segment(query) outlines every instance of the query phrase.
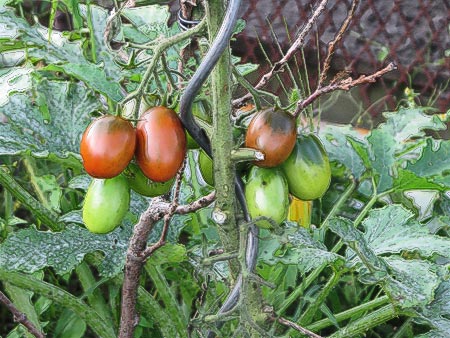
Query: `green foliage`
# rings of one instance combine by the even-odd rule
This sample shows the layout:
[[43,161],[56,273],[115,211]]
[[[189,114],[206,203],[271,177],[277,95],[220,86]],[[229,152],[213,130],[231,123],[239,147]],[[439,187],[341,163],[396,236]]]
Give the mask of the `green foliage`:
[[[322,201],[313,202],[312,228],[306,229],[289,220],[273,230],[259,229],[256,275],[245,270],[248,280],[241,290],[246,297],[221,327],[216,327],[215,314],[232,287],[245,254],[241,241],[239,252],[224,252],[219,228],[212,216],[215,205],[171,218],[166,243],[149,258],[139,278],[137,307],[141,314],[134,337],[162,337],[205,336],[210,329],[218,330],[220,336],[239,335],[244,326],[251,326],[246,310],[254,304],[272,305],[275,313],[325,336],[342,337],[359,335],[397,337],[394,328],[404,325],[405,337],[448,337],[450,333],[450,241],[449,236],[450,202],[446,194],[450,187],[450,141],[433,138],[432,133],[445,130],[445,123],[425,107],[400,107],[397,111],[384,114],[385,121],[364,137],[349,126],[329,126],[321,129],[320,137],[332,162],[333,181]],[[0,285],[17,307],[38,327],[54,337],[114,336],[120,317],[121,291],[125,258],[133,228],[152,200],[132,192],[130,209],[119,227],[107,235],[94,235],[84,228],[80,209],[91,178],[83,172],[79,150],[81,136],[91,119],[100,114],[121,112],[123,99],[138,88],[160,42],[180,32],[177,25],[168,26],[170,14],[167,7],[143,0],[134,8],[125,8],[118,17],[89,2],[66,0],[49,4],[52,10],[67,10],[72,13],[74,31],[61,33],[18,16],[21,1],[0,1],[0,52],[2,68],[0,72],[0,170],[5,173],[0,192]],[[187,61],[184,74],[177,74],[180,49],[188,45],[188,39],[170,46],[157,61],[143,92],[153,102],[177,102],[180,92],[172,87],[171,79],[185,86],[209,42],[200,39],[200,53]],[[179,205],[189,204],[216,189],[232,193],[229,187],[210,187],[200,178],[197,151],[188,153],[179,195]],[[270,321],[259,311],[258,318],[274,335],[299,337],[298,333]],[[243,64],[234,56],[231,61],[241,75],[245,76],[257,70],[259,65]],[[160,239],[163,227],[162,219],[151,229],[148,240],[149,246]],[[207,84],[200,96],[206,107],[211,107],[211,87]],[[18,326],[3,334],[9,337],[31,336]],[[293,102],[301,97],[299,88],[287,88]],[[247,234],[248,224],[241,224],[241,235]],[[236,32],[245,26],[241,21]],[[8,2],[15,8],[3,7]]]

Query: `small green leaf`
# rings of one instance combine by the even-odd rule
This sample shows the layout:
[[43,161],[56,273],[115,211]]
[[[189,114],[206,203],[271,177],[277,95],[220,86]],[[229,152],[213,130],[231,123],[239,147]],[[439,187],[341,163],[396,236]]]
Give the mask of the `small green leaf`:
[[320,137],[329,156],[330,160],[343,165],[354,177],[358,179],[365,173],[366,169],[363,161],[358,152],[349,141],[349,137],[356,142],[363,142],[357,133],[349,127],[328,126],[321,130]]
[[84,320],[83,320],[74,313],[68,309],[64,309],[57,322],[54,334],[56,337],[67,338],[80,338],[84,337],[86,329],[86,324]]
[[332,264],[344,260],[340,255],[328,252],[325,246],[321,243],[314,240],[305,228],[291,228],[288,234],[281,236],[277,236],[272,234],[270,239],[260,241],[258,259],[269,265],[274,265],[278,263],[296,265],[301,273],[305,274],[315,268],[324,264]]
[[186,250],[185,246],[178,244],[174,244],[168,243],[156,251],[154,253],[149,259],[149,263],[156,265],[160,265],[168,263],[179,263],[187,259]]

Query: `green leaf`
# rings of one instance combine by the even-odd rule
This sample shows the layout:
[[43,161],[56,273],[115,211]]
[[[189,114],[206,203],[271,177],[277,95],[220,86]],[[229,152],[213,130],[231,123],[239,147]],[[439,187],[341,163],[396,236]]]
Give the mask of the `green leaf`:
[[122,270],[125,260],[125,256],[132,227],[128,222],[107,235],[99,235],[93,234],[81,226],[70,224],[61,232],[49,232],[39,231],[33,227],[10,234],[0,246],[0,267],[6,270],[19,271],[30,273],[40,270],[46,267],[53,267],[58,274],[66,274],[82,261],[85,255],[92,252],[99,251],[106,255],[99,269],[100,274],[106,276],[114,276]]
[[410,308],[419,306],[423,307],[430,303],[433,299],[435,291],[439,285],[440,280],[438,276],[433,270],[433,265],[427,261],[415,260],[406,260],[397,256],[392,256],[384,258],[390,269],[390,275],[385,282],[383,286],[384,290],[389,294],[390,298],[403,308]]
[[320,135],[321,140],[329,156],[330,160],[342,164],[354,177],[358,179],[363,175],[366,170],[364,163],[357,151],[349,140],[352,139],[352,141],[361,143],[363,142],[358,134],[348,126],[329,126],[322,129]]
[[429,257],[435,254],[441,255],[445,257],[450,257],[450,239],[430,234],[428,228],[415,220],[414,214],[400,205],[389,205],[383,208],[372,210],[362,224],[365,230],[364,238],[373,251],[378,255],[392,253],[400,253],[405,251],[418,253],[423,257]]
[[421,311],[421,318],[424,319],[432,325],[435,329],[425,334],[416,337],[425,338],[446,338],[450,336],[450,301],[449,303],[450,295],[450,281],[447,280],[441,283],[435,293],[435,297],[432,303],[430,304]]
[[412,172],[408,170],[403,169],[399,169],[397,176],[394,179],[393,185],[396,191],[416,190],[420,189],[421,190],[431,190],[446,191],[445,187],[439,184],[433,182],[429,179],[425,177],[421,177]]
[[41,81],[38,86],[39,91],[45,99],[45,105],[49,112],[51,119],[45,119],[38,107],[33,104],[32,95],[16,94],[11,96],[9,102],[1,109],[9,120],[0,123],[0,155],[10,155],[30,152],[36,156],[45,157],[52,154],[60,158],[66,158],[71,154],[77,154],[82,133],[90,122],[90,113],[100,108],[100,102],[80,83]]
[[[351,249],[347,249],[348,260],[353,260],[352,266],[359,261],[354,258],[355,253],[361,262],[365,265],[364,269],[360,267],[360,272],[364,276],[367,272],[371,279],[370,283],[376,282],[385,277],[387,271],[385,263],[383,259],[377,256],[364,237],[364,234],[354,227],[353,222],[347,218],[335,217],[330,220],[329,225],[330,229],[338,235]],[[351,254],[348,254],[349,250]]]
[[[90,9],[92,17],[92,27],[94,36],[97,61],[97,63],[101,63],[105,74],[107,79],[113,82],[118,82],[123,78],[127,71],[118,66],[114,60],[114,56],[118,56],[106,43],[104,36],[107,25],[108,17],[108,11],[102,7],[90,4]],[[87,6],[83,5],[80,5],[80,11],[82,16],[87,17]]]
[[149,263],[156,265],[160,265],[168,263],[179,263],[187,259],[186,249],[184,245],[167,243],[167,244],[163,246],[152,254],[152,255],[149,259]]
[[0,8],[0,25],[6,25],[5,30],[10,38],[22,41],[28,43],[27,52],[28,56],[43,59],[50,63],[71,62],[78,63],[83,57],[83,52],[80,42],[69,42],[60,32],[52,31],[50,42],[48,39],[48,29],[38,24],[31,26],[24,19],[17,17],[12,9]]
[[305,228],[291,228],[287,234],[280,236],[272,234],[269,239],[260,240],[258,259],[269,265],[274,265],[278,263],[297,265],[300,272],[305,274],[315,268],[324,264],[332,264],[344,260],[340,255],[328,252],[325,246],[321,243],[314,240]]
[[44,68],[42,70],[62,71],[84,82],[90,88],[103,94],[116,102],[121,101],[124,97],[121,87],[119,83],[106,76],[105,69],[95,64],[89,63],[80,64],[72,63],[67,63],[59,66],[51,65]]
[[424,114],[429,108],[419,107],[416,108],[401,108],[396,112],[387,112],[383,114],[386,119],[385,123],[381,124],[378,128],[384,132],[391,134],[393,136],[396,143],[396,149],[402,149],[405,141],[425,136],[424,130],[445,130],[446,126],[437,116]]
[[26,68],[20,67],[18,68],[11,68],[5,73],[0,76],[0,107],[6,104],[9,100],[9,96],[15,93],[25,92],[30,89],[32,84],[31,81],[30,74],[33,70],[30,68]]
[[450,141],[438,140],[434,140],[428,137],[426,145],[419,159],[413,163],[411,161],[405,168],[420,177],[432,178],[434,182],[443,184],[447,187],[450,187],[449,172],[447,168],[450,168]]
[[68,309],[64,309],[57,322],[54,334],[56,337],[67,338],[80,338],[84,337],[86,329],[86,325],[85,321],[78,317],[75,313]]
[[148,6],[143,6],[136,8],[127,8],[123,10],[122,14],[141,32],[145,35],[151,40],[153,40],[161,36],[168,36],[168,30],[167,23],[170,17],[170,14],[167,6],[153,5]]
[[396,148],[397,144],[393,134],[383,128],[379,129],[373,130],[371,134],[367,139],[370,144],[372,167],[378,175],[378,187],[377,185],[378,192],[383,192],[392,188],[393,182],[392,174],[392,169],[396,161],[395,156]]

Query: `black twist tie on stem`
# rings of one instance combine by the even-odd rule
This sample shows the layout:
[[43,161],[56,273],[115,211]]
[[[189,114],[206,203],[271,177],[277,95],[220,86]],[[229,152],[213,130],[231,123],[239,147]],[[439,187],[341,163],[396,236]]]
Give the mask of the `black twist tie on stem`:
[[178,24],[181,30],[184,31],[194,27],[195,26],[200,23],[200,20],[188,20],[184,18],[181,12],[181,8],[178,12],[177,17]]

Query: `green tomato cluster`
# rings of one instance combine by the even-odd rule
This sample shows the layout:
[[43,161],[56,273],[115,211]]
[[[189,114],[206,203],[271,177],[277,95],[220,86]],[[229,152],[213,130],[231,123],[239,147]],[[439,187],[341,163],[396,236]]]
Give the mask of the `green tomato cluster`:
[[[289,193],[301,200],[313,200],[322,197],[329,187],[331,178],[331,170],[329,160],[325,150],[322,144],[317,136],[313,134],[299,135],[292,151],[286,160],[276,167],[271,168],[253,167],[248,175],[246,184],[245,195],[249,212],[252,218],[258,218],[267,219],[277,224],[279,224],[285,220],[287,216],[289,208]],[[268,221],[257,221],[255,225],[265,228],[272,228],[272,223]]]

